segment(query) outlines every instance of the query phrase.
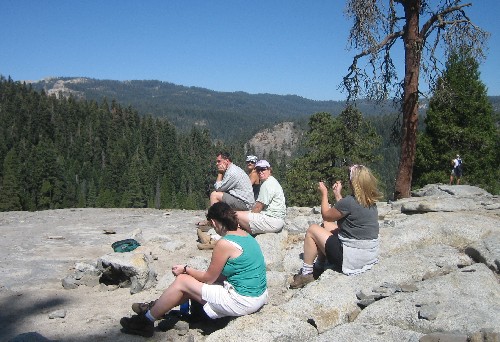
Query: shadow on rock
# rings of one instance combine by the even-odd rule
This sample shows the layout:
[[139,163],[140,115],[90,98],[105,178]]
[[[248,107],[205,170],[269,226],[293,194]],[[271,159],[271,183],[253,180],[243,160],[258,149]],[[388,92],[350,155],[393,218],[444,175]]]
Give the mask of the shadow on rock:
[[210,319],[205,313],[201,304],[192,301],[191,310],[191,314],[183,314],[176,310],[170,311],[158,324],[157,328],[162,331],[166,331],[174,329],[178,331],[182,334],[186,334],[191,330],[198,330],[203,335],[209,335],[218,330],[225,328],[234,317],[227,317],[216,319]]
[[[53,297],[40,301],[34,301],[29,295],[25,295],[9,291],[0,293],[0,307],[9,309],[0,310],[0,320],[2,327],[0,331],[0,340],[5,341],[7,336],[15,336],[22,333],[21,331],[17,331],[18,321],[25,320],[28,316],[37,315],[41,313],[47,313],[47,318],[50,312],[59,308],[67,302],[65,299]],[[38,334],[40,338],[32,341],[43,341],[44,337]],[[13,341],[23,341],[24,336],[19,336],[19,339]],[[34,335],[38,333],[30,333]]]

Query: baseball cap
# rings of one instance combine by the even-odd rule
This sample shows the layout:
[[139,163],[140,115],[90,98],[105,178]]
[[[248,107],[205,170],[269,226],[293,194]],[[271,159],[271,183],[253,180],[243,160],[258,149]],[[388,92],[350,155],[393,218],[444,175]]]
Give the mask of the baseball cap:
[[257,156],[253,155],[248,155],[246,158],[246,162],[251,162],[255,164],[258,160]]
[[258,168],[269,168],[271,167],[268,161],[264,160],[260,160],[256,163],[255,167]]

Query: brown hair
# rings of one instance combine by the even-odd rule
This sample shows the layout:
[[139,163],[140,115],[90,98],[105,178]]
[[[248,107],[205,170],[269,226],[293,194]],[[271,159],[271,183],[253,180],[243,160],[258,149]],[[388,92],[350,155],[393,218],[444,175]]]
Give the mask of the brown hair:
[[221,152],[218,152],[216,156],[221,156],[222,159],[228,160],[232,163],[231,156],[228,152],[219,151]]
[[227,203],[221,202],[217,202],[210,207],[206,215],[207,220],[216,220],[221,223],[224,228],[229,231],[235,231],[238,227],[238,220],[235,212]]

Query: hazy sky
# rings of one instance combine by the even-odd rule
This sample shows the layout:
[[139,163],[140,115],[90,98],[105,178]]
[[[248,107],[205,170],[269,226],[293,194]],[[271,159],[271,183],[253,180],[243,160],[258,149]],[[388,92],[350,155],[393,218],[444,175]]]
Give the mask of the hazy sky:
[[[118,80],[160,80],[186,86],[195,86],[220,91],[244,91],[250,93],[292,94],[315,100],[341,100],[346,97],[337,89],[356,51],[347,51],[347,39],[351,23],[342,15],[346,2],[342,0],[287,1],[199,0],[147,0],[141,1],[119,0],[69,0],[65,1],[39,0],[0,0],[1,25],[0,36],[0,74],[15,80],[37,80],[47,77],[83,77]],[[471,0],[474,5],[466,11],[474,22],[491,33],[488,58],[481,68],[481,78],[488,88],[488,95],[500,95],[500,26],[496,17],[500,11],[500,0]],[[401,51],[401,41],[393,47]]]

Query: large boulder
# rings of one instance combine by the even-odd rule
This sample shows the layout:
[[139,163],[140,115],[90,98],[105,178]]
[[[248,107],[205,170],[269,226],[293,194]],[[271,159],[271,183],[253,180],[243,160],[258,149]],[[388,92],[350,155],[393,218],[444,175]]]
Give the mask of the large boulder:
[[110,253],[100,257],[97,261],[98,268],[103,272],[102,281],[105,283],[114,283],[123,286],[127,286],[130,281],[130,293],[134,294],[146,289],[153,287],[156,283],[156,272],[151,265],[152,261],[146,254],[142,253],[127,252],[125,253]]

